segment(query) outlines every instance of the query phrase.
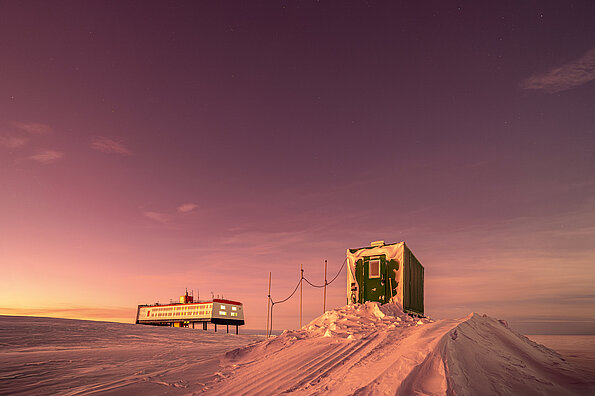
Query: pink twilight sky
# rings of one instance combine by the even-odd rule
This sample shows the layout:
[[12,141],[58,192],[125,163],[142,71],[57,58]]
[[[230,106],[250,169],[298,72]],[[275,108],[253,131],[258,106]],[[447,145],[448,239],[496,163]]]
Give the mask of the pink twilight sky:
[[[273,271],[273,299],[285,298],[297,282],[301,263],[311,281],[322,283],[323,259],[328,259],[331,278],[344,260],[346,248],[367,246],[371,240],[406,241],[426,268],[426,313],[435,318],[463,316],[474,310],[507,320],[526,333],[595,333],[595,4],[591,1],[493,4],[470,2],[309,2],[53,2],[0,1],[0,314],[49,316],[133,322],[137,304],[175,299],[188,287],[208,299],[212,293],[244,302],[248,328],[265,328],[267,273]],[[276,329],[298,327],[298,298],[276,308]],[[322,312],[322,291],[305,286],[305,323]],[[328,308],[345,304],[345,271],[329,289]]]

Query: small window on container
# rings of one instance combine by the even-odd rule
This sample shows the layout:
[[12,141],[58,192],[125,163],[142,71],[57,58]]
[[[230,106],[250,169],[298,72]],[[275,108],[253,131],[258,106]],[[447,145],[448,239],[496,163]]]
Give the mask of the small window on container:
[[380,260],[370,260],[369,263],[369,278],[379,278],[380,276]]
[[220,308],[220,309],[225,310],[226,308],[226,306],[225,305],[221,305]]
[[232,309],[232,311],[236,311],[237,309],[237,307],[233,306]]

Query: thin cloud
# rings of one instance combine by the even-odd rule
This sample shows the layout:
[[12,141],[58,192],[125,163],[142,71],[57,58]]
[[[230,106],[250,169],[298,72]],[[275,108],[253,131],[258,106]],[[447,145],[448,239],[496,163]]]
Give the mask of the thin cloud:
[[4,307],[0,307],[0,314],[4,315],[27,316],[32,316],[49,317],[75,319],[90,320],[113,320],[125,322],[130,322],[131,310],[133,314],[135,310],[127,307],[101,308],[93,307],[68,307],[70,308],[58,307],[22,308]]
[[49,126],[44,124],[39,123],[27,122],[12,122],[13,126],[30,134],[35,135],[44,135],[52,133],[53,129]]
[[32,160],[45,164],[47,164],[52,163],[62,158],[64,154],[60,152],[53,150],[45,150],[38,153],[28,157],[31,161]]
[[198,207],[198,205],[191,203],[187,203],[179,206],[178,205],[177,211],[181,213],[187,213],[192,211]]
[[111,154],[132,155],[132,152],[128,149],[120,142],[104,137],[97,137],[92,140],[92,145],[91,143],[92,148],[98,151]]
[[532,76],[520,83],[521,88],[529,90],[543,90],[552,93],[558,92],[570,89],[587,83],[595,78],[595,46],[585,53],[582,57],[558,67],[552,69],[545,73]]
[[24,145],[28,142],[29,139],[24,137],[4,136],[0,136],[0,146],[2,146],[8,148],[18,148]]
[[145,211],[147,212],[143,212],[143,215],[148,218],[154,221],[161,223],[166,223],[170,220],[168,215],[163,213],[150,211]]

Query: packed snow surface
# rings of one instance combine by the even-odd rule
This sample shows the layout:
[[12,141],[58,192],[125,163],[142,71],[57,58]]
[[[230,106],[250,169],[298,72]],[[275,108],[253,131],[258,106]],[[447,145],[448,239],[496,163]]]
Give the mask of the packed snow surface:
[[553,349],[560,354],[575,367],[577,371],[586,377],[595,379],[595,335],[529,335],[530,339],[549,348]]
[[197,329],[161,327],[116,323],[49,318],[0,316],[0,395],[79,395],[83,394],[136,395],[188,394],[194,391],[201,391],[205,384],[216,377],[221,355],[240,346],[262,340],[262,336],[225,334],[225,326],[220,326],[218,333],[206,332]]
[[[264,341],[261,336],[204,332],[198,329],[159,327],[103,322],[57,319],[0,316],[0,395],[68,395],[89,394],[130,395],[184,395],[197,394],[242,395],[314,394],[483,395],[595,395],[595,376],[593,370],[577,370],[555,352],[509,329],[504,322],[474,313],[463,319],[436,321],[411,317],[403,312],[399,305],[368,303],[348,306],[327,312],[297,331],[289,331]],[[576,352],[578,344],[584,346],[580,361],[589,361],[594,354],[593,336],[575,340],[567,347]]]
[[595,394],[594,380],[580,374],[557,353],[509,329],[505,322],[474,313],[462,319],[434,321],[426,318],[415,318],[403,313],[399,305],[370,303],[350,305],[328,312],[296,331],[288,331],[277,337],[227,353],[220,378],[203,389],[211,394],[273,395],[287,393],[302,395],[322,394],[395,395],[580,395]]

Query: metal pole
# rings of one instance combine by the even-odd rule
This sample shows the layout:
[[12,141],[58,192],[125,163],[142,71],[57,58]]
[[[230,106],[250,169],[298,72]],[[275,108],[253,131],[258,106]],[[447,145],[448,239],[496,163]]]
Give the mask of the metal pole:
[[302,313],[303,289],[303,281],[302,283],[303,277],[303,264],[300,264],[301,277],[300,282],[300,308],[299,325],[300,329],[302,326]]
[[269,272],[268,294],[267,297],[267,318],[266,335],[267,339],[269,336],[269,326],[270,306],[270,300],[271,280],[271,272]]
[[326,308],[325,310],[326,304],[326,295],[327,277],[327,260],[325,260],[324,271],[324,287],[323,306],[323,313],[326,312]]

